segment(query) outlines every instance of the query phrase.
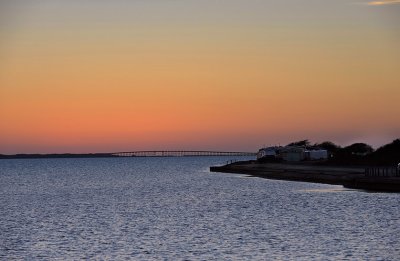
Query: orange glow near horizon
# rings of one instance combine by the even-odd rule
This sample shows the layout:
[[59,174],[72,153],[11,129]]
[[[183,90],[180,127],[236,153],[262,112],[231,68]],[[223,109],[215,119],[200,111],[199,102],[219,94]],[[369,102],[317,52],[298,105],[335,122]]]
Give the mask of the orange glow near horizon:
[[[106,10],[102,9],[85,17],[78,16],[75,20],[67,15],[75,9],[71,7],[65,9],[50,5],[20,13],[20,21],[4,27],[0,32],[4,40],[0,44],[0,153],[104,152],[152,149],[208,149],[253,151],[264,144],[277,144],[307,138],[314,142],[326,140],[342,143],[362,141],[378,145],[400,136],[400,116],[399,37],[381,23],[371,24],[370,19],[377,12],[366,6],[346,6],[367,22],[348,26],[326,22],[325,27],[306,21],[292,21],[282,20],[263,21],[262,13],[254,22],[247,13],[239,14],[238,21],[218,16],[221,10],[182,22],[189,17],[177,15],[182,21],[172,19],[176,14],[162,14],[166,20],[156,18],[140,18],[136,21],[124,16],[123,10],[114,5],[113,10],[121,12],[124,19],[101,20]],[[251,2],[252,11],[256,11],[258,1]],[[48,12],[47,8],[56,8],[55,14]]]

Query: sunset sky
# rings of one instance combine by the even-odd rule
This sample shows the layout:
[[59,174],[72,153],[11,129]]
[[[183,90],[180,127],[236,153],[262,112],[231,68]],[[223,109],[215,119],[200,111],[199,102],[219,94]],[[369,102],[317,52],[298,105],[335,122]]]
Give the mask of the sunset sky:
[[328,140],[344,145],[362,141],[377,147],[400,137],[400,1],[326,0],[67,0],[0,0],[0,153],[8,154],[21,153],[103,152],[171,149],[255,151],[263,145],[285,144],[293,140],[308,139],[314,142]]

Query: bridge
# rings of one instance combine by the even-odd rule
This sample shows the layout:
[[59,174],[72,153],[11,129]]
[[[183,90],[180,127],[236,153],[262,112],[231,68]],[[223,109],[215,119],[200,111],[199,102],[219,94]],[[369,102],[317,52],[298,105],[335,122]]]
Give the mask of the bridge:
[[124,152],[120,152],[112,153],[112,156],[125,157],[173,157],[194,156],[254,156],[257,154],[253,152],[234,152],[212,151],[196,151],[174,150],[166,150],[164,151],[142,151]]

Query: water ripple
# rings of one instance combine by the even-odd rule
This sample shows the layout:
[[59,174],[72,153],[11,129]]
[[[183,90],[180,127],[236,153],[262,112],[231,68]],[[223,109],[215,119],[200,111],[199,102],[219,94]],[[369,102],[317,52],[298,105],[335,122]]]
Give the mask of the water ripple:
[[327,185],[243,178],[236,175],[210,173],[205,170],[211,165],[225,162],[226,158],[123,158],[119,159],[78,159],[0,160],[0,259],[55,260],[97,259],[126,260],[397,260],[400,255],[400,225],[399,194],[368,193]]

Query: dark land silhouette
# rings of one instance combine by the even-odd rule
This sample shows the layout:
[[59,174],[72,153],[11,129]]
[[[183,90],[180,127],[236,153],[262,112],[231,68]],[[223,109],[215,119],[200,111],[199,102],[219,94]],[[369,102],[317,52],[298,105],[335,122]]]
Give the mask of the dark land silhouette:
[[262,159],[258,160],[237,162],[221,166],[211,166],[209,171],[216,172],[234,173],[245,174],[270,179],[297,181],[341,185],[348,188],[361,189],[371,191],[400,192],[400,170],[398,165],[400,162],[400,139],[397,139],[392,142],[381,147],[374,151],[370,145],[363,143],[355,143],[345,147],[341,147],[329,141],[318,144],[311,145],[308,140],[304,140],[290,143],[288,146],[297,146],[309,149],[326,149],[330,155],[327,160],[308,161],[286,162],[279,160],[266,161]]
[[[356,143],[343,147],[340,146],[330,141],[324,141],[326,142],[311,144],[310,140],[302,140],[289,143],[287,146],[293,146],[302,147],[308,150],[321,149],[327,150],[329,156],[327,160],[310,162],[311,161],[305,162],[306,164],[317,165],[344,166],[382,166],[397,165],[400,161],[400,139],[396,139],[390,143],[382,146],[375,150],[369,145],[365,143]],[[273,162],[282,163],[282,160],[278,158],[262,158],[257,161],[263,163]]]
[[0,154],[0,159],[20,159],[49,158],[97,158],[114,157],[118,157],[110,153],[99,153],[79,154],[64,153],[62,154],[20,154],[8,155]]
[[400,139],[396,139],[390,143],[382,146],[375,150],[369,145],[364,143],[355,143],[345,147],[341,147],[331,142],[324,142],[320,144],[316,144],[316,146],[326,149],[330,153],[331,157],[324,164],[331,165],[351,165],[374,166],[380,166],[397,165],[400,161]]

